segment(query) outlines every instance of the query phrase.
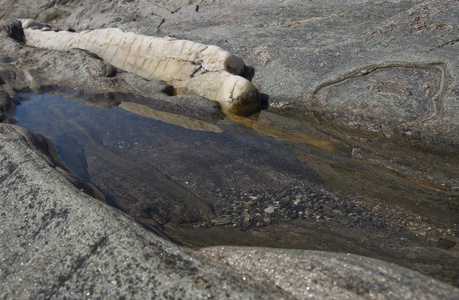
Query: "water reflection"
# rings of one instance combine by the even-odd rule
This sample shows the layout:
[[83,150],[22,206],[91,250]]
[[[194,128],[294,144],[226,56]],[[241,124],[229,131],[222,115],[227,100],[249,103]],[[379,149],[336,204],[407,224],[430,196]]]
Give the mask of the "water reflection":
[[[262,112],[259,117],[255,119],[233,115],[228,116],[230,120],[248,127],[264,135],[271,136],[277,139],[293,142],[304,143],[333,153],[346,152],[350,150],[349,146],[340,142],[331,140],[330,137],[326,137],[315,130],[312,134],[306,134],[304,126],[301,131],[285,125],[291,122],[279,116],[266,112]],[[309,131],[313,130],[310,126]]]
[[192,130],[196,130],[214,132],[223,132],[223,130],[217,126],[213,124],[199,120],[184,116],[156,110],[151,109],[147,106],[135,103],[129,102],[123,102],[118,106],[126,110],[141,116],[152,118],[160,121]]
[[166,222],[173,219],[177,221],[204,220],[215,217],[213,209],[224,204],[225,199],[214,199],[214,191],[222,189],[262,190],[306,182],[320,182],[320,178],[306,165],[301,163],[291,151],[271,138],[257,134],[243,126],[233,123],[217,124],[151,109],[145,105],[130,102],[127,95],[124,102],[119,96],[102,95],[101,104],[94,99],[90,102],[73,96],[77,101],[47,92],[39,95],[31,93],[20,93],[17,99],[20,104],[15,116],[17,124],[51,138],[54,142],[61,158],[78,176],[100,188],[106,196],[125,210],[138,217],[155,219],[159,222]]

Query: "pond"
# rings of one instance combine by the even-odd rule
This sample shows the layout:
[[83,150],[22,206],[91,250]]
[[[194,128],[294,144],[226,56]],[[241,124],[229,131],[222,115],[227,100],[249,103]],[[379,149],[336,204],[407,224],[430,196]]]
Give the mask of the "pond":
[[105,196],[108,203],[128,213],[149,229],[177,243],[190,247],[221,245],[241,245],[297,248],[356,253],[397,263],[458,285],[459,252],[456,243],[459,201],[457,148],[453,145],[437,147],[418,139],[339,129],[326,122],[297,120],[265,111],[251,118],[230,117],[210,118],[196,118],[153,108],[154,99],[145,99],[131,94],[89,94],[67,87],[49,87],[38,92],[21,91],[14,100],[17,105],[11,112],[9,121],[50,138],[54,143],[61,160],[79,177],[97,187]]

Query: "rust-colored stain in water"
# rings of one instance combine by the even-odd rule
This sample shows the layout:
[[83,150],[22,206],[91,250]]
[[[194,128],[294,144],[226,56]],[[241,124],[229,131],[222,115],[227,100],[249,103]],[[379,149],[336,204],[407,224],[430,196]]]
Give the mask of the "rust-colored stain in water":
[[267,120],[257,120],[250,118],[234,115],[228,115],[229,119],[234,122],[243,125],[252,129],[261,134],[273,137],[277,139],[286,141],[304,143],[333,153],[340,152],[343,148],[347,147],[341,143],[336,142],[329,140],[316,137],[302,133],[293,131],[292,130],[274,122]]

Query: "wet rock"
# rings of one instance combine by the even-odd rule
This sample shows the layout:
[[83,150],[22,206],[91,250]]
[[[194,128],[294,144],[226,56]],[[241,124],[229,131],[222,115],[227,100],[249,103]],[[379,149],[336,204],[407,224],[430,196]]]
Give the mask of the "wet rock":
[[294,211],[290,211],[287,215],[288,218],[294,220],[292,219],[296,219],[298,216],[298,212]]
[[264,211],[265,213],[270,214],[274,213],[275,209],[274,206],[271,206],[267,207]]
[[231,224],[232,221],[231,218],[227,218],[223,217],[223,218],[212,219],[211,222],[214,225],[218,226],[222,226],[226,225]]
[[2,89],[4,88],[0,88],[0,122],[4,120],[6,117],[6,113],[11,105],[11,99],[7,93]]
[[456,242],[454,241],[452,241],[448,239],[440,239],[437,243],[438,246],[442,248],[447,249],[454,247],[456,244]]
[[250,200],[247,202],[246,202],[245,206],[248,208],[250,208],[255,204],[254,201]]
[[342,211],[339,209],[334,209],[333,208],[332,213],[340,215],[342,214]]
[[25,39],[24,34],[22,28],[22,24],[20,20],[5,20],[0,22],[0,31],[2,31],[9,37],[20,42],[24,43]]
[[244,217],[244,220],[243,218],[241,226],[242,228],[240,229],[244,230],[248,230],[251,226],[252,225],[251,222],[252,221],[251,218],[247,217]]

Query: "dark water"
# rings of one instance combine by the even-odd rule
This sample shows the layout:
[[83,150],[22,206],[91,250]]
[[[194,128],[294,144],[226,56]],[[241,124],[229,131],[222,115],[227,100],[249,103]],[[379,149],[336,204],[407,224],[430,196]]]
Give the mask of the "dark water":
[[46,93],[42,94],[26,93],[22,93],[16,98],[20,103],[14,116],[15,120],[15,124],[41,134],[51,139],[55,144],[59,156],[68,167],[81,178],[86,181],[90,180],[87,170],[87,166],[83,148],[79,142],[72,137],[67,135],[63,126],[55,126],[59,121],[62,116],[57,110],[64,108],[67,105],[64,112],[75,114],[75,113],[94,114],[100,109],[82,105],[70,99],[63,98]]
[[[257,134],[241,125],[225,122],[217,124],[153,110],[146,106],[133,103],[127,98],[109,102],[105,101],[102,106],[111,108],[94,107],[94,102],[77,101],[47,92],[42,94],[20,93],[16,99],[19,103],[15,116],[16,124],[50,138],[55,144],[58,153],[64,163],[81,178],[99,187],[103,193],[124,209],[137,216],[150,217],[155,197],[164,205],[171,206],[170,202],[179,202],[188,207],[186,198],[201,202],[203,206],[220,206],[225,204],[211,198],[213,191],[224,189],[259,190],[285,186],[306,181],[314,182],[320,181],[319,176],[306,165],[301,163],[292,151],[272,138]],[[186,219],[199,219],[213,217],[207,210],[201,207],[206,212],[194,212]],[[177,208],[167,208],[165,219],[181,219],[173,213]]]
[[[375,134],[353,136],[348,132],[341,132],[324,124],[309,125],[266,112],[253,119],[235,117],[211,121],[205,121],[150,109],[148,105],[136,103],[130,95],[92,95],[90,102],[84,97],[72,97],[55,89],[41,94],[22,92],[14,99],[18,104],[13,119],[13,123],[51,138],[63,162],[82,179],[95,185],[106,196],[110,203],[127,212],[148,227],[161,232],[173,240],[188,246],[205,246],[226,244],[314,249],[356,253],[390,261],[409,267],[454,284],[459,285],[459,259],[457,242],[459,216],[458,159],[455,148],[426,146],[419,141],[394,139]],[[275,208],[274,214],[265,212],[271,206]]]

